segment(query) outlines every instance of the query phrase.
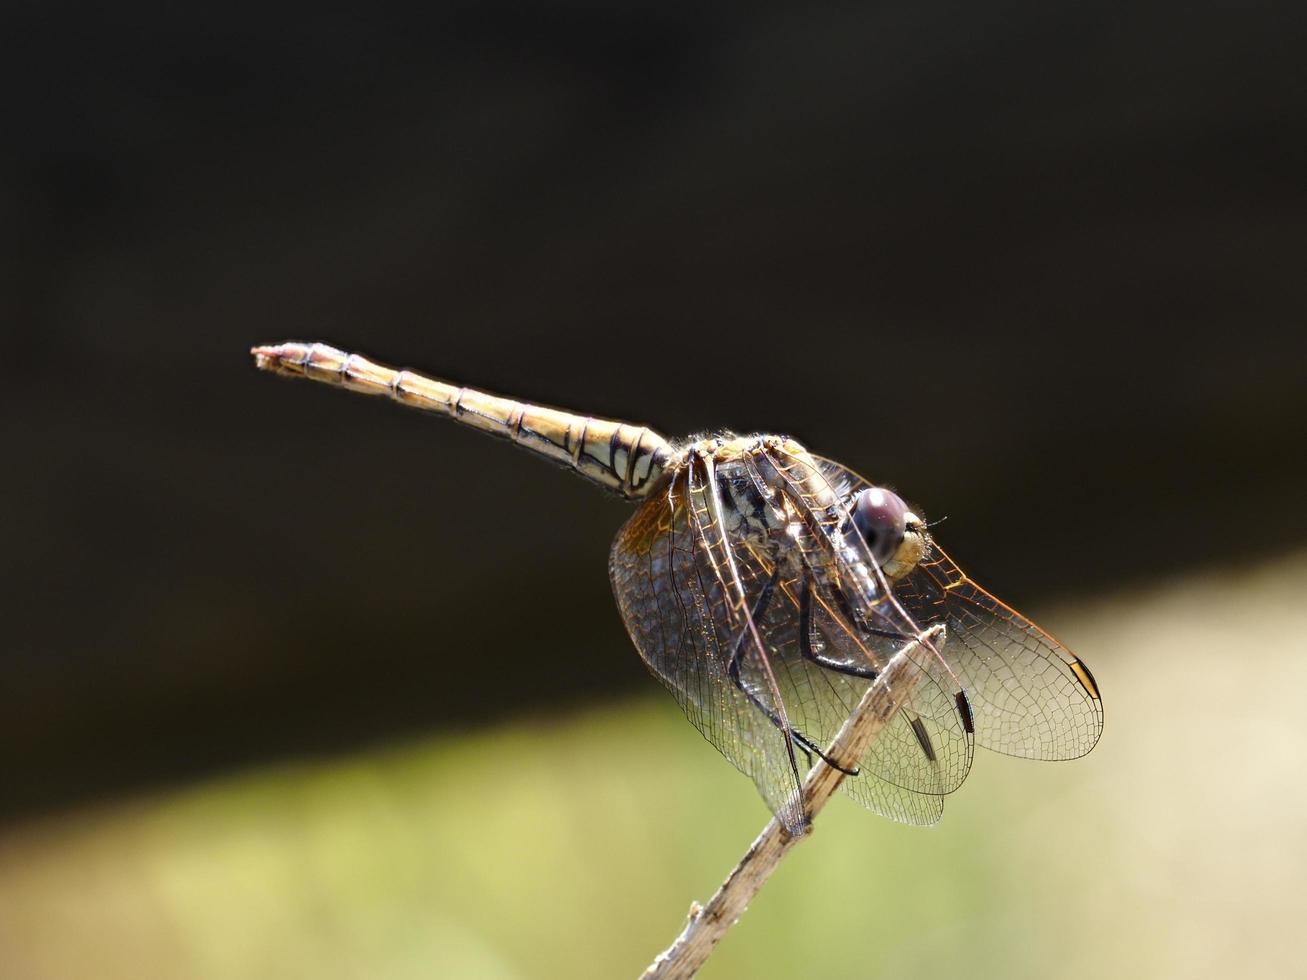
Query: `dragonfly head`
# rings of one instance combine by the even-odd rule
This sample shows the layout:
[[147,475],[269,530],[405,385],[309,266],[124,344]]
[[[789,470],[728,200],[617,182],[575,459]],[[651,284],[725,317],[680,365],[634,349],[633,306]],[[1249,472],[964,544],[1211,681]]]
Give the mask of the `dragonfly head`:
[[912,571],[924,555],[927,544],[926,530],[923,521],[915,515],[898,495],[884,488],[868,487],[854,497],[851,507],[853,523],[875,560],[889,580],[896,580]]

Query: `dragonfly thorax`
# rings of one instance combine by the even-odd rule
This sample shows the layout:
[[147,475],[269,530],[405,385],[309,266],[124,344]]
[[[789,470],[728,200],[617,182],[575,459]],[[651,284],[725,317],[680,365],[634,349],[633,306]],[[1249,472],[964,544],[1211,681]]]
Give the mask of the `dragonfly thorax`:
[[668,470],[702,477],[694,481],[709,493],[709,482],[716,485],[716,500],[721,515],[710,515],[720,520],[728,533],[747,540],[761,552],[789,561],[791,549],[774,545],[793,534],[798,516],[792,504],[780,490],[781,481],[772,457],[776,454],[807,456],[806,450],[793,440],[778,436],[726,436],[695,439],[673,458]]
[[[853,545],[847,558],[856,566],[869,557],[891,582],[910,574],[927,553],[929,542],[924,522],[892,491],[872,486],[854,492],[830,484],[816,459],[803,445],[787,435],[724,435],[691,440],[672,456],[666,470],[674,475],[699,465],[719,486],[723,521],[729,531],[746,537],[765,550],[769,541],[804,533],[804,514],[823,514],[828,522],[846,535],[854,535],[864,547]],[[867,567],[861,571],[870,584],[875,574]],[[796,560],[793,550],[779,549],[791,562]],[[794,496],[802,497],[801,507]]]

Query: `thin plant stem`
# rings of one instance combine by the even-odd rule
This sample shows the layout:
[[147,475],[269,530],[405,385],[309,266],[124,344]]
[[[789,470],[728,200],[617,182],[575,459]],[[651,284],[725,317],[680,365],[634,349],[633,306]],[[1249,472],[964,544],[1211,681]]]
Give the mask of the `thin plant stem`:
[[[791,848],[809,835],[793,836],[773,817],[705,906],[692,905],[688,923],[672,945],[655,959],[642,976],[642,980],[687,980],[695,975],[722,938],[736,922]],[[944,630],[937,624],[900,650],[877,681],[869,686],[826,750],[826,757],[847,769],[852,769],[912,691],[912,676],[906,667],[909,654],[924,643],[932,643]],[[802,789],[802,799],[808,828],[846,777],[846,773],[819,759],[806,776]]]

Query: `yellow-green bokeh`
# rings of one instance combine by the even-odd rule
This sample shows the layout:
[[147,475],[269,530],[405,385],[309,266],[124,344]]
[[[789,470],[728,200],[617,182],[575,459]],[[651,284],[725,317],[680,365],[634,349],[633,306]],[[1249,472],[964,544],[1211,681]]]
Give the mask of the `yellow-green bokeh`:
[[[571,717],[531,719],[462,737],[442,736],[337,759],[262,769],[177,791],[16,827],[0,835],[0,977],[35,978],[388,978],[634,977],[676,933],[692,900],[706,898],[768,817],[753,788],[705,744],[650,680],[650,697]],[[1296,927],[1307,907],[1307,793],[1302,784],[1307,728],[1304,722],[1307,558],[1227,571],[1036,612],[1094,667],[1108,707],[1106,734],[1092,756],[1071,764],[1035,764],[979,753],[971,776],[932,831],[895,826],[837,798],[709,962],[704,977],[1041,977],[1289,975],[1297,964]]]

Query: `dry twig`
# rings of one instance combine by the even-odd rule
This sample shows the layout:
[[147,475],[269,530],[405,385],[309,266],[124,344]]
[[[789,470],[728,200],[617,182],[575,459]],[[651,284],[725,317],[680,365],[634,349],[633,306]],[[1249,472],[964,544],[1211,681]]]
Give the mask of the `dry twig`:
[[[739,918],[790,849],[803,838],[789,835],[776,818],[772,819],[705,906],[692,906],[689,923],[671,946],[658,956],[642,976],[642,980],[687,980],[696,974],[720,940]],[[899,652],[879,680],[870,686],[828,747],[826,756],[847,768],[853,768],[911,691],[909,676],[902,667],[908,655],[923,642],[933,642],[943,631],[943,626],[934,626]],[[806,776],[802,789],[803,803],[809,826],[840,785],[847,774],[819,759]]]

